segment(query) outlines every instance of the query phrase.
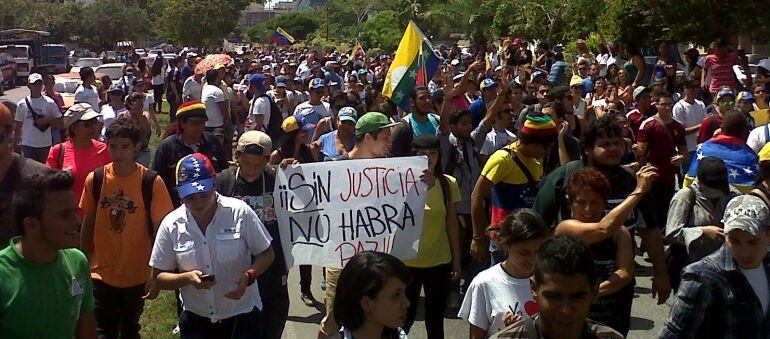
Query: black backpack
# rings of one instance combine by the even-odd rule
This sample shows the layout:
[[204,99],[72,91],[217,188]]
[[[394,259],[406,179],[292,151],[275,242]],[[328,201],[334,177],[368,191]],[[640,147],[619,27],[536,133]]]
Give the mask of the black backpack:
[[274,141],[279,140],[283,133],[281,126],[282,122],[282,114],[279,108],[272,98],[270,98],[267,94],[263,94],[260,96],[252,99],[252,105],[254,104],[257,98],[266,97],[269,102],[270,106],[270,120],[266,128],[266,133],[274,142],[273,145],[273,149],[278,149],[278,143]]
[[[157,172],[148,169],[143,175],[141,181],[141,190],[142,198],[145,208],[149,234],[151,239],[154,239],[154,228],[151,215],[151,208],[153,193],[153,187],[157,173]],[[98,204],[100,197],[105,174],[104,169],[104,165],[94,170],[92,195],[96,203]]]

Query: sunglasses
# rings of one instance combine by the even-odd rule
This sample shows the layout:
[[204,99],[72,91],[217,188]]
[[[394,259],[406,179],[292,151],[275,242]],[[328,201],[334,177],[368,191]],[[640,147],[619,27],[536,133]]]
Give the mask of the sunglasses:
[[765,94],[765,91],[763,90],[758,90],[753,93],[755,94]]
[[615,109],[608,109],[605,111],[609,114],[620,114],[620,111]]
[[733,106],[735,105],[735,101],[725,101],[720,103],[721,106]]

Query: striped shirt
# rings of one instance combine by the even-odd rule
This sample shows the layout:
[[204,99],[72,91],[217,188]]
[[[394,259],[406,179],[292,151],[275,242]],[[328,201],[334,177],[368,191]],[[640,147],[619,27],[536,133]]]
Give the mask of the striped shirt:
[[736,78],[732,66],[738,64],[738,60],[735,54],[729,54],[722,58],[712,54],[707,56],[704,62],[704,68],[712,78],[709,89],[710,93],[716,93],[721,86],[729,86],[735,90],[736,85]]

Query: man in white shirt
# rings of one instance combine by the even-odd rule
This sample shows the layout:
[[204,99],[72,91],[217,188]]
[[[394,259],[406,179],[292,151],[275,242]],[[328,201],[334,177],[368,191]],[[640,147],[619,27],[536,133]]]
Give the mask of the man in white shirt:
[[[306,121],[311,124],[317,124],[322,118],[331,116],[331,108],[329,103],[320,101],[321,99],[326,93],[326,86],[323,79],[319,78],[315,78],[310,81],[309,87],[310,89],[310,96],[309,100],[297,105],[294,111],[293,115],[299,115],[304,116]],[[308,144],[312,142],[315,129],[314,127],[313,129],[308,131],[308,137],[307,142]]]
[[208,158],[198,152],[184,157],[178,162],[176,176],[178,193],[184,204],[164,218],[158,230],[150,261],[158,288],[168,290],[179,289],[183,307],[179,322],[181,337],[242,338],[257,338],[259,334],[262,304],[256,278],[266,270],[274,259],[270,236],[254,211],[244,201],[219,195],[215,189],[215,171]]
[[254,96],[250,104],[248,118],[251,124],[251,129],[267,133],[267,127],[271,119],[275,119],[279,117],[271,117],[271,111],[270,98],[266,94],[267,91],[264,84],[265,76],[262,74],[257,73],[250,76],[249,79],[249,86],[248,91]]
[[82,83],[76,90],[74,96],[74,103],[88,103],[95,111],[99,112],[100,108],[99,103],[100,99],[98,90],[93,84],[95,81],[95,73],[91,67],[84,67],[79,72]]
[[51,126],[62,127],[62,114],[55,102],[50,98],[42,95],[43,87],[43,77],[38,73],[31,73],[28,78],[28,87],[30,91],[30,95],[18,102],[15,117],[16,124],[15,129],[15,136],[21,136],[14,139],[16,151],[22,154],[25,158],[34,160],[44,164],[48,155],[52,143]]
[[202,101],[206,108],[208,120],[206,122],[206,130],[211,132],[216,128],[224,128],[224,113],[227,112],[226,101],[224,93],[218,85],[220,84],[219,71],[215,69],[212,69],[206,72],[206,83],[203,87],[201,97]]
[[687,171],[697,148],[697,137],[702,122],[706,115],[705,104],[696,98],[699,91],[699,84],[695,81],[686,81],[684,85],[685,93],[685,97],[674,105],[673,110],[673,118],[685,127],[685,137],[687,145],[688,156],[683,166],[685,171]]
[[204,74],[195,74],[194,76],[188,77],[185,81],[183,85],[182,95],[185,101],[200,101],[203,87],[202,81]]

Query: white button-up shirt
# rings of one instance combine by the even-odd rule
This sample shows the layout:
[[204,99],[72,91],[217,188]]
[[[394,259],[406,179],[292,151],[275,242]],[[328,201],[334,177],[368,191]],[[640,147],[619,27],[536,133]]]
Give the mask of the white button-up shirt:
[[236,282],[252,264],[251,257],[260,254],[269,248],[272,239],[253,210],[243,201],[217,194],[217,208],[214,216],[204,234],[184,204],[167,215],[163,220],[158,231],[150,260],[150,266],[165,271],[178,270],[184,272],[198,269],[205,274],[215,274],[216,284],[209,289],[197,289],[191,284],[180,289],[184,309],[215,322],[252,311],[255,306],[261,310],[262,304],[257,283],[248,286],[245,293],[239,301],[226,298],[225,294],[237,288]]

